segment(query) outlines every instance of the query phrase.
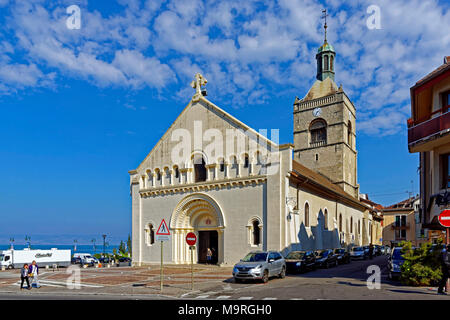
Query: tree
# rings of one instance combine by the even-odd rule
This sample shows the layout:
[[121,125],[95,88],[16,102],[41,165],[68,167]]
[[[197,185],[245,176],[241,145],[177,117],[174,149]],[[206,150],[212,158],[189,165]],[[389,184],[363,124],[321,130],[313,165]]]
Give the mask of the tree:
[[121,255],[125,255],[126,253],[125,243],[121,240],[119,247],[119,252]]
[[128,235],[127,244],[127,251],[129,255],[130,257],[132,253],[132,242],[130,234]]

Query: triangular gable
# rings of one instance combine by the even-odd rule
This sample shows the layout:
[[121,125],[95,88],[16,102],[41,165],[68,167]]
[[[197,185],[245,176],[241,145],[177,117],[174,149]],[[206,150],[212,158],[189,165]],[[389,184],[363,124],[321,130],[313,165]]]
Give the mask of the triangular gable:
[[[255,135],[259,139],[265,143],[272,148],[278,148],[278,145],[255,130],[242,122],[202,96],[197,98],[195,102],[202,102],[206,104],[218,114],[222,116],[225,119],[232,123],[237,127],[242,129],[244,131],[248,131]],[[188,111],[193,104],[194,101],[192,99],[189,103],[178,116],[168,129],[166,131],[156,144],[145,158],[139,165],[135,171],[139,171],[146,162],[153,154],[163,142],[167,139],[169,134],[175,125]]]

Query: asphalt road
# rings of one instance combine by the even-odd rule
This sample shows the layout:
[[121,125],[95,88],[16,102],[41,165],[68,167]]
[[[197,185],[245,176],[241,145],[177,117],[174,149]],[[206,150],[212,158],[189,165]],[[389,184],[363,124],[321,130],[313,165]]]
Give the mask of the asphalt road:
[[[243,284],[231,282],[221,286],[211,287],[206,291],[182,296],[188,299],[213,299],[226,300],[230,299],[253,300],[296,300],[345,299],[390,300],[433,299],[446,299],[450,300],[450,296],[443,296],[437,295],[436,288],[423,287],[419,288],[402,286],[398,281],[389,281],[387,271],[387,256],[379,256],[372,260],[354,261],[349,264],[343,265],[329,269],[321,269],[297,275],[289,275],[284,279],[272,279],[266,284],[248,282]],[[369,289],[367,285],[368,276],[372,275],[367,273],[367,268],[372,265],[378,265],[381,270],[381,289]]]

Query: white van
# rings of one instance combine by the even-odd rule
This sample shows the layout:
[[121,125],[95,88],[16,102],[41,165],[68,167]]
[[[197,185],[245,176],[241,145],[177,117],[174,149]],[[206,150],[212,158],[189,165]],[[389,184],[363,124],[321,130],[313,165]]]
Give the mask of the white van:
[[91,254],[87,253],[74,253],[73,258],[80,258],[82,264],[88,264],[92,265],[96,263],[96,260]]

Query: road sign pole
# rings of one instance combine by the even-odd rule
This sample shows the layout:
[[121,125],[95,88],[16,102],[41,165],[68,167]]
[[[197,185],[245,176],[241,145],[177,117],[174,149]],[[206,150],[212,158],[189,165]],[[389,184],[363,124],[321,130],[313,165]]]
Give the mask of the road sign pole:
[[193,292],[194,288],[194,279],[193,262],[193,255],[194,247],[192,246],[190,247],[191,255],[191,289]]
[[449,245],[450,243],[450,228],[447,227],[446,230],[446,244]]
[[161,267],[160,274],[161,272],[160,279],[160,290],[162,293],[163,289],[163,241],[161,241],[161,265],[160,269]]

